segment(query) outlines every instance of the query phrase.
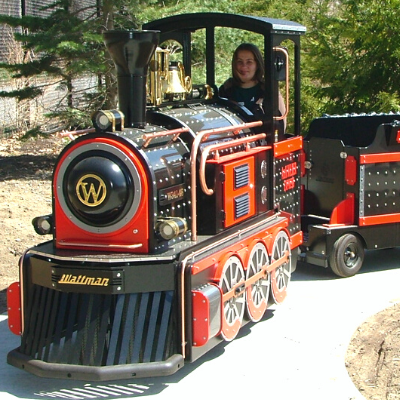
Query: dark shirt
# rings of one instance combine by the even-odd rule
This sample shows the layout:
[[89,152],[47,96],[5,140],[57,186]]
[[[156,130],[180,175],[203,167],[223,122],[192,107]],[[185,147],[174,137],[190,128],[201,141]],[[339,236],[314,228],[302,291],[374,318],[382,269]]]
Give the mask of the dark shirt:
[[[263,119],[264,115],[265,97],[265,90],[264,85],[260,83],[252,88],[241,88],[235,85],[232,78],[228,78],[219,89],[219,97],[228,99],[229,100],[237,102],[239,105],[243,105],[257,118]],[[273,131],[274,130],[278,129],[279,139],[284,140],[285,125],[283,120],[274,123]],[[277,110],[277,115],[281,115],[280,111]]]
[[242,88],[233,84],[232,78],[229,78],[219,89],[219,96],[237,102],[239,105],[244,106],[251,111],[259,110],[259,104],[264,97],[264,91],[260,83],[250,88]]
[[233,87],[233,95],[236,102],[240,105],[242,105],[251,110],[259,99],[260,91],[260,85],[257,85],[250,88],[245,88],[239,87],[237,86]]

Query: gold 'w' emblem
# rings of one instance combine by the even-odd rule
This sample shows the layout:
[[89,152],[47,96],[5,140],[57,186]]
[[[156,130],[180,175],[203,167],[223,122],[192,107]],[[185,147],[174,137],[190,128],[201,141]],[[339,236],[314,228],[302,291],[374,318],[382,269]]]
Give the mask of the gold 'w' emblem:
[[99,205],[103,202],[105,198],[107,193],[106,186],[103,180],[99,176],[92,174],[86,174],[80,178],[76,186],[76,193],[80,201],[85,205],[91,207],[95,207]]

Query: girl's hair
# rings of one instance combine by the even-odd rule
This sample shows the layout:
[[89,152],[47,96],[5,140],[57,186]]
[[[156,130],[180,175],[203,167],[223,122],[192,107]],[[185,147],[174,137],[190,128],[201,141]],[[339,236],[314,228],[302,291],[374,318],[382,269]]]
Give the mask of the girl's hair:
[[249,43],[241,43],[236,49],[233,54],[232,59],[232,74],[233,80],[235,85],[239,85],[240,87],[241,82],[239,78],[236,73],[235,67],[235,63],[237,59],[239,51],[246,50],[252,52],[254,56],[257,65],[257,69],[255,75],[256,81],[263,83],[264,81],[264,62],[263,57],[258,47],[253,44]]

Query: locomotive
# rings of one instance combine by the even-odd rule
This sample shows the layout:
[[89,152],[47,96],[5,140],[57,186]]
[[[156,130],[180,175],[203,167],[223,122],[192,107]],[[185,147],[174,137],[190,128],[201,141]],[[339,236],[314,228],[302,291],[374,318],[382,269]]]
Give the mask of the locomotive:
[[[52,234],[52,239],[27,250],[20,260],[20,282],[11,285],[8,291],[9,327],[15,333],[21,335],[21,345],[8,353],[7,363],[42,377],[68,378],[98,381],[173,374],[187,362],[192,362],[222,341],[232,341],[245,323],[260,321],[271,301],[279,304],[284,301],[302,239],[300,207],[303,139],[299,134],[299,72],[300,36],[306,31],[302,25],[288,21],[257,17],[216,13],[176,15],[152,22],[135,31],[108,31],[104,33],[105,44],[114,62],[117,74],[119,105],[117,110],[98,110],[92,115],[93,129],[77,137],[63,149],[55,165],[52,184],[53,202],[51,215],[36,217],[33,222],[37,233]],[[222,27],[250,31],[263,37],[268,98],[264,103],[265,114],[257,116],[244,107],[219,97],[215,77],[215,32]],[[192,81],[192,38],[199,30],[206,38],[206,80],[199,83]],[[283,121],[289,116],[278,113],[278,97],[283,86],[288,110],[290,98],[294,98],[293,135],[283,132]],[[289,52],[281,44],[284,40],[292,44],[294,83],[289,82]],[[171,41],[180,45],[182,60],[172,60],[172,52],[163,44]]]
[[[197,13],[172,16],[146,23],[140,31],[106,31],[103,39],[116,67],[118,86],[118,110],[97,110],[92,116],[93,128],[79,134],[63,149],[55,165],[52,184],[53,200],[52,215],[36,217],[33,221],[37,233],[52,235],[52,239],[27,250],[20,260],[20,280],[8,289],[8,321],[11,331],[21,336],[21,345],[8,353],[7,363],[42,377],[82,379],[96,381],[170,375],[224,341],[233,341],[244,324],[259,322],[270,304],[280,304],[285,300],[290,279],[298,260],[332,269],[337,276],[348,277],[357,273],[362,265],[364,250],[393,247],[400,244],[400,207],[397,176],[400,160],[400,114],[325,116],[314,120],[303,139],[300,127],[300,39],[307,28],[293,21],[222,13]],[[221,29],[238,29],[261,38],[263,45],[266,95],[261,116],[244,107],[218,96],[217,39]],[[206,56],[203,80],[195,80],[196,44],[203,38]],[[282,116],[277,107],[282,93],[287,111]],[[178,61],[170,49],[180,48]]]

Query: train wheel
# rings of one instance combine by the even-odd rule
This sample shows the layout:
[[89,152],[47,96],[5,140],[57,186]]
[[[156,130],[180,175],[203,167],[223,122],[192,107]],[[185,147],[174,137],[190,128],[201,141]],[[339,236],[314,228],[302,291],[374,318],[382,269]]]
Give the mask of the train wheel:
[[[230,298],[224,302],[223,307],[221,336],[224,340],[229,341],[233,340],[237,335],[242,323],[245,309],[245,290],[239,287],[235,290],[235,294]],[[243,281],[243,288],[245,281],[245,276],[242,264],[239,258],[235,256],[231,256],[225,263],[219,283],[221,289],[224,295],[225,294],[231,291],[234,286]]]
[[287,287],[290,281],[291,275],[291,253],[290,244],[288,236],[284,231],[280,231],[277,235],[274,242],[273,247],[271,258],[272,262],[277,260],[281,258],[285,255],[285,252],[289,252],[289,261],[283,264],[276,269],[271,272],[271,290],[273,299],[276,304],[282,303],[285,299],[287,295]]
[[338,238],[334,244],[332,252],[329,259],[330,267],[335,274],[341,277],[349,277],[355,275],[360,269],[363,263],[364,257],[364,248],[359,238],[352,234],[345,234]]
[[[270,290],[270,272],[265,275],[266,276],[259,279],[251,285],[246,288],[246,296],[247,314],[251,321],[258,322],[262,317],[268,305],[268,302]],[[250,278],[260,271],[261,271],[262,267],[269,264],[269,259],[267,251],[265,247],[262,243],[257,243],[253,248],[250,254],[248,267],[246,273],[246,281]]]

